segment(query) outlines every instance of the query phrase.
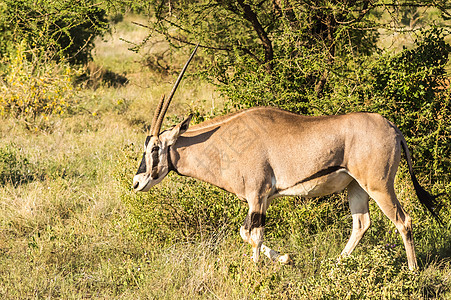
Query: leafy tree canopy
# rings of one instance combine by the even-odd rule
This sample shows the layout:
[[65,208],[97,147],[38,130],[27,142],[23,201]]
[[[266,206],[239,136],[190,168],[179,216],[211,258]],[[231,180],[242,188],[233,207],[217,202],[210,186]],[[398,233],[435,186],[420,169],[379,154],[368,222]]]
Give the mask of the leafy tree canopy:
[[7,56],[16,45],[26,42],[30,49],[41,56],[45,55],[57,60],[64,58],[75,64],[86,63],[91,57],[91,51],[94,45],[94,37],[102,35],[109,27],[106,16],[106,11],[94,0],[52,0],[48,1],[20,0],[3,0],[0,4],[0,58]]
[[444,26],[444,22],[450,18],[451,3],[447,1],[380,1],[356,0],[348,1],[326,0],[317,1],[295,0],[209,0],[187,1],[153,0],[139,7],[150,16],[149,23],[150,35],[157,33],[163,34],[174,47],[199,43],[206,51],[208,59],[203,68],[203,75],[218,85],[234,106],[245,107],[257,105],[275,105],[294,111],[305,113],[311,113],[312,102],[337,93],[338,86],[355,86],[353,82],[361,80],[361,72],[367,69],[368,58],[381,50],[376,46],[382,29],[392,29],[401,31],[416,30],[419,23],[423,27],[427,25]]

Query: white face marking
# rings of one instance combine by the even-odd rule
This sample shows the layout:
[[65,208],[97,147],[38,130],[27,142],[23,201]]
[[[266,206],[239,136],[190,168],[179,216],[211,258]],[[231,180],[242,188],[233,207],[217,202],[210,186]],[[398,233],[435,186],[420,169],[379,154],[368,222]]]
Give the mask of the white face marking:
[[153,186],[159,183],[163,180],[167,173],[161,176],[154,180],[152,180],[150,176],[145,173],[141,173],[134,176],[133,183],[133,185],[136,191],[146,192],[150,190]]
[[144,157],[138,170],[138,173],[134,176],[133,181],[133,188],[137,191],[147,192],[152,187],[162,181],[169,171],[167,161],[167,154],[165,154],[163,147],[165,147],[164,143],[157,137],[148,137],[144,145],[145,151]]

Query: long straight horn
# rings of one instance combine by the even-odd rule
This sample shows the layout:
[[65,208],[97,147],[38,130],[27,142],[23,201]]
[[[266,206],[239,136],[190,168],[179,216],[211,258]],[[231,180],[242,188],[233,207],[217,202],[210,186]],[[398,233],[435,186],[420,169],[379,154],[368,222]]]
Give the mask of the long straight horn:
[[159,134],[165,114],[166,114],[168,107],[177,88],[189,64],[196,52],[199,45],[200,44],[197,44],[191,55],[180,73],[176,82],[169,96],[166,100],[156,123],[155,128],[153,132],[156,132],[156,134]]
[[164,93],[163,95],[159,102],[155,112],[154,115],[151,125],[149,135],[152,136],[157,136],[159,132],[157,131],[159,130],[155,130],[157,121],[162,109],[165,97]]

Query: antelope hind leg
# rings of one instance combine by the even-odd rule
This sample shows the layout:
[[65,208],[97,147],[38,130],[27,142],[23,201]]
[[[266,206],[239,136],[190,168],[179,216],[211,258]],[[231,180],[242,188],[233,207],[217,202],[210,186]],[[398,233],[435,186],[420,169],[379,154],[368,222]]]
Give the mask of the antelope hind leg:
[[418,268],[415,251],[412,230],[412,222],[411,218],[404,210],[397,199],[393,188],[391,188],[388,193],[383,193],[376,191],[370,192],[371,197],[375,200],[381,209],[388,218],[393,222],[401,236],[405,247],[408,263],[409,269],[413,271]]
[[369,213],[369,197],[366,191],[360,187],[360,186],[354,179],[348,186],[348,199],[353,221],[352,230],[351,235],[347,243],[340,256],[340,257],[345,257],[351,254],[356,246],[370,226],[371,223]]

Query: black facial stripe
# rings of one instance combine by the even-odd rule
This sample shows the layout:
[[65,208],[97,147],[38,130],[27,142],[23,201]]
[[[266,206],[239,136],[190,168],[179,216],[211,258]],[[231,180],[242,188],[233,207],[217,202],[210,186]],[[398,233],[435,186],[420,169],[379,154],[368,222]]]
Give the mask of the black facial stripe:
[[[159,162],[159,152],[160,148],[158,145],[154,145],[151,150],[152,160],[152,169],[151,175],[154,180],[158,177],[158,167],[157,169]],[[147,172],[146,153],[144,151],[142,159],[137,172],[136,174],[141,174]],[[151,135],[146,137],[145,143],[145,147],[146,149],[148,145],[152,136]]]
[[142,159],[137,172],[136,175],[143,173],[147,172],[146,171],[146,163],[145,154],[146,154],[144,151]]
[[158,151],[154,152],[151,153],[152,157],[152,168],[156,168],[154,167],[158,166],[159,162],[159,155]]
[[151,175],[152,179],[154,179],[158,178],[158,171],[159,157],[159,153],[158,151],[154,151],[154,148],[158,148],[159,151],[159,147],[157,146],[153,148],[151,153],[152,157],[152,170]]
[[265,221],[266,217],[265,214],[258,213],[254,212],[253,211],[250,215],[248,214],[245,219],[244,222],[244,228],[250,232],[253,228],[265,227]]
[[145,146],[146,148],[149,143],[152,136],[147,136],[145,142]]
[[[152,178],[155,179],[158,177],[158,173],[157,175],[159,160],[158,153],[153,153],[152,158]],[[145,158],[146,154],[144,151],[142,159],[137,172],[136,175],[144,173],[147,171],[146,156]]]

